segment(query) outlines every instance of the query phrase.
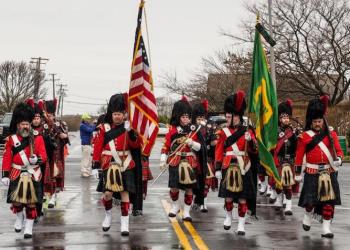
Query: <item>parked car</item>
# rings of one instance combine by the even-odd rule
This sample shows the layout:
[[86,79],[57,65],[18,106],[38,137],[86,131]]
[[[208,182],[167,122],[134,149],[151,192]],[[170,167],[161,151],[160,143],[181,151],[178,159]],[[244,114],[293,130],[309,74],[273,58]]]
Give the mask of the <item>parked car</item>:
[[162,123],[159,123],[159,127],[158,136],[164,136],[169,132],[169,128],[166,124]]
[[216,127],[221,125],[225,123],[226,123],[226,121],[225,117],[221,116],[211,116],[210,118],[209,116],[208,123],[209,124]]
[[9,137],[9,130],[10,124],[12,117],[12,113],[5,113],[1,121],[0,122],[0,147],[2,147],[5,142],[4,140],[8,135]]

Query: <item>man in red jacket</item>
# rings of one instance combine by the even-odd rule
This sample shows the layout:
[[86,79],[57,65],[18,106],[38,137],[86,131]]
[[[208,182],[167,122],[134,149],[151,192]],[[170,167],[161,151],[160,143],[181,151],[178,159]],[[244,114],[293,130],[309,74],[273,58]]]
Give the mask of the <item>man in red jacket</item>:
[[99,178],[98,170],[102,169],[103,175],[100,189],[104,194],[102,200],[105,210],[105,218],[102,224],[103,231],[109,231],[112,220],[112,198],[114,194],[119,193],[121,198],[121,236],[129,236],[129,213],[130,199],[129,194],[136,192],[135,173],[135,167],[141,167],[140,155],[142,139],[137,134],[130,126],[129,122],[124,120],[127,110],[127,102],[128,98],[127,94],[116,94],[110,98],[104,123],[100,124],[99,131],[95,139],[93,157],[94,163],[92,173],[95,178]]
[[5,147],[2,165],[2,184],[9,186],[7,199],[7,203],[12,203],[11,209],[17,217],[14,227],[16,232],[22,232],[24,217],[23,210],[25,207],[26,217],[26,221],[24,231],[24,238],[31,238],[33,225],[34,221],[37,216],[36,203],[42,202],[43,193],[40,181],[42,177],[40,165],[46,161],[46,154],[44,142],[42,136],[34,136],[31,125],[34,115],[33,109],[28,105],[24,103],[20,103],[15,107],[10,125],[10,135]]
[[324,116],[326,112],[327,106],[329,101],[328,96],[323,96],[319,99],[314,99],[309,102],[306,115],[306,124],[304,132],[299,136],[298,140],[295,163],[296,181],[300,182],[302,178],[301,174],[302,170],[302,166],[305,166],[303,187],[301,193],[298,205],[306,210],[304,215],[303,224],[303,229],[308,232],[311,227],[312,212],[322,216],[323,222],[323,228],[322,237],[331,238],[334,236],[330,229],[331,221],[334,215],[334,205],[341,205],[340,192],[337,178],[338,168],[342,163],[343,153],[340,146],[336,132],[331,127],[327,127],[326,120]]
[[256,190],[252,174],[251,163],[252,157],[257,157],[257,142],[253,130],[243,125],[243,115],[246,107],[245,94],[243,91],[239,91],[225,99],[224,109],[227,122],[227,126],[218,132],[218,138],[215,150],[215,159],[216,169],[215,176],[220,180],[219,197],[224,198],[225,202],[226,217],[224,221],[224,229],[228,231],[231,227],[232,219],[233,202],[238,203],[238,213],[239,217],[237,231],[238,235],[245,235],[245,216],[248,209],[247,200],[251,200],[255,196]]

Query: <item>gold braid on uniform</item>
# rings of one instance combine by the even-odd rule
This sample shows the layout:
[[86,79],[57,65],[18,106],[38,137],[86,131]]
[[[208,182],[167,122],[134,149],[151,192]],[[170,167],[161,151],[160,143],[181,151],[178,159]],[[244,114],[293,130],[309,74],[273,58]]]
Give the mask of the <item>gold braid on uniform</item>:
[[11,194],[11,197],[10,195],[12,201],[24,204],[32,204],[37,202],[38,200],[36,196],[35,190],[32,178],[33,177],[29,174],[21,174],[18,184],[16,188]]
[[331,180],[330,175],[327,171],[324,171],[320,173],[318,180],[318,193],[319,199],[321,202],[333,200],[335,199],[335,194],[333,189]]

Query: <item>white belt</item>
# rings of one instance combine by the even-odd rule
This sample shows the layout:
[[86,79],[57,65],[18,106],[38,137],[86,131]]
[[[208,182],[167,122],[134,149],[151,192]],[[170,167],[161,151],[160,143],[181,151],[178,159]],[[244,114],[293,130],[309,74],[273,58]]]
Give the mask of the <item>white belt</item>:
[[[128,151],[122,152],[124,151],[117,151],[118,155],[121,156],[128,156],[130,155],[130,151],[126,150]],[[102,150],[102,154],[112,156],[112,152],[108,150],[104,150],[103,152]]]
[[245,156],[245,152],[243,151],[227,151],[226,153],[225,151],[225,156]]
[[193,152],[176,152],[176,155],[181,156],[187,157],[188,156],[195,156]]
[[[125,151],[115,151],[118,153],[118,159],[114,159],[116,163],[122,165],[124,171],[128,168],[132,159],[132,158],[131,154],[129,150]],[[101,153],[105,155],[113,156],[112,152],[108,150],[105,150]],[[127,157],[122,161],[119,157],[120,157]]]
[[38,181],[41,174],[41,171],[38,165],[18,165],[13,163],[12,166],[14,168],[18,170],[25,170],[32,175],[33,175],[35,180]]
[[329,169],[331,167],[330,164],[321,165],[317,164],[306,163],[306,167],[309,168],[318,170],[319,168],[320,170],[320,166],[322,166],[322,170]]
[[26,165],[22,165],[12,164],[12,167],[19,170],[28,170],[26,171],[34,169],[40,166],[36,165],[28,165],[30,166]]

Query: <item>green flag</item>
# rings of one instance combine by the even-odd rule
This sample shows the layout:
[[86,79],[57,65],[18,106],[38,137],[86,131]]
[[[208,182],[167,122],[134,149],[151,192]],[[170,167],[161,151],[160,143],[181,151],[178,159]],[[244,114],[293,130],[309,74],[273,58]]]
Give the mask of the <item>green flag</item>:
[[278,187],[281,187],[281,180],[272,155],[269,151],[275,148],[277,142],[278,116],[278,108],[276,91],[269,72],[265,53],[261,42],[260,35],[256,29],[255,36],[253,59],[252,80],[251,85],[249,105],[249,113],[255,113],[257,119],[256,124],[256,135],[258,143],[259,156],[261,165],[265,168],[269,176],[274,178]]

